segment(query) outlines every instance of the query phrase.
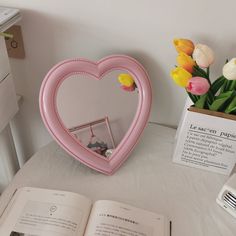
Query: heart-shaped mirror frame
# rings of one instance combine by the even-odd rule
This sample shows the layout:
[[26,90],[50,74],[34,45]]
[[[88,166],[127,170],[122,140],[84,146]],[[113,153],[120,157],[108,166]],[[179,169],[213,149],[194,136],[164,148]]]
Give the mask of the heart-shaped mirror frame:
[[[61,147],[65,150],[72,156],[89,167],[105,174],[110,175],[114,173],[128,157],[137,142],[147,123],[149,117],[151,106],[152,95],[150,82],[147,73],[141,64],[131,57],[124,55],[113,55],[104,58],[97,62],[93,62],[85,59],[76,59],[66,60],[54,66],[48,73],[42,83],[40,91],[39,100],[40,112],[44,123],[48,130]],[[115,149],[109,159],[104,158],[100,155],[92,151],[81,144],[78,139],[73,136],[63,124],[58,113],[56,99],[58,90],[63,81],[73,75],[80,74],[86,74],[97,80],[101,80],[105,75],[114,70],[125,70],[133,77],[138,90],[139,98],[137,110],[134,118],[129,129],[121,141]]]

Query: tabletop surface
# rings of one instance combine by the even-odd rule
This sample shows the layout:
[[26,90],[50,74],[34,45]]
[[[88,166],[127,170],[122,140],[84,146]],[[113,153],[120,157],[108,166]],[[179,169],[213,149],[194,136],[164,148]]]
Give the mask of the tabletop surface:
[[153,124],[149,124],[145,130],[143,135],[140,141],[128,159],[114,175],[110,176],[106,176],[90,169],[71,157],[54,142],[53,142],[42,148],[29,160],[17,174],[0,198],[0,213],[6,205],[15,189],[23,186],[47,188],[76,192],[86,196],[94,200],[102,199],[115,200],[165,215],[171,219],[172,223],[172,236],[236,236],[236,220],[216,204],[215,200],[220,190],[228,177],[223,175],[188,167],[175,164],[172,161],[172,157],[174,145],[174,139],[176,130],[162,126]]

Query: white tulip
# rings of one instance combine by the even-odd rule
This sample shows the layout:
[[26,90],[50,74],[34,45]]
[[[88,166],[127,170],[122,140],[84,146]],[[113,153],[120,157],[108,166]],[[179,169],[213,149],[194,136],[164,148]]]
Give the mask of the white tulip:
[[231,80],[236,80],[236,58],[232,58],[229,62],[224,65],[223,70],[223,75],[226,79]]
[[214,54],[213,50],[206,45],[202,44],[197,44],[194,49],[192,56],[193,58],[196,62],[199,67],[206,68],[210,66],[214,61]]

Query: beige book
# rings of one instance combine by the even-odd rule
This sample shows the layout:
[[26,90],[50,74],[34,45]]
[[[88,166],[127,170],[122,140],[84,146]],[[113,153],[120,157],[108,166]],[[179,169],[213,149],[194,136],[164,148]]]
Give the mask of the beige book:
[[16,191],[16,192],[2,214],[0,220],[0,235],[9,236],[122,236],[166,236],[170,235],[170,223],[166,217],[122,203],[106,200],[102,200],[96,201],[93,205],[91,200],[85,197],[75,193],[62,191],[25,187]]

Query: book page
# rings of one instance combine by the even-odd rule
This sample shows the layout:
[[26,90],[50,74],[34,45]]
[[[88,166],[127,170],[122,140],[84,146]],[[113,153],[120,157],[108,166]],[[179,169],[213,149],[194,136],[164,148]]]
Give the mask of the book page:
[[87,227],[85,234],[85,236],[111,236],[109,235],[116,236],[165,236],[169,235],[168,227],[168,223],[165,217],[151,212],[140,209],[124,204],[116,202],[102,200],[104,201],[98,201],[94,204]]
[[9,236],[82,236],[84,233],[90,212],[92,205],[90,200],[77,194],[68,192],[34,188],[23,188],[18,191],[11,204],[9,204],[10,209],[7,209],[5,213],[8,216],[5,216],[4,222],[1,226],[0,231],[0,235]]

